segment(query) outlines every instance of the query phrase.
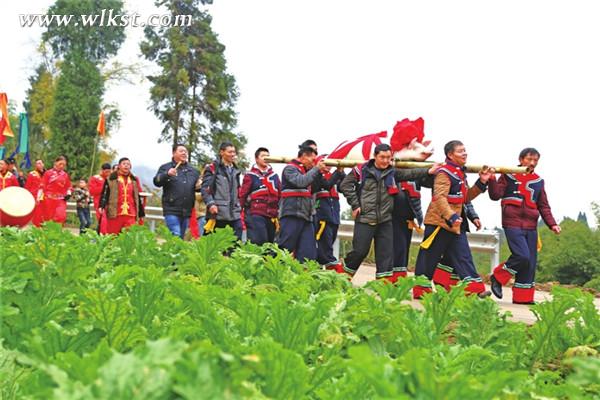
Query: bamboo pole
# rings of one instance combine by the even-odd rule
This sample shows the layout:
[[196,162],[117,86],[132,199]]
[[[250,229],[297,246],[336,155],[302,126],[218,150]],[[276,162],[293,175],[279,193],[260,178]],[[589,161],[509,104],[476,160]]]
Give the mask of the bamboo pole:
[[[362,160],[338,159],[323,159],[324,163],[328,166],[337,167],[346,167],[351,168],[357,165],[363,164],[366,161]],[[415,161],[395,160],[393,165],[397,168],[429,168],[435,163],[427,161],[423,162]],[[527,167],[509,167],[501,166],[499,167],[493,167],[496,173],[527,173]],[[294,158],[290,157],[279,157],[271,156],[265,158],[265,161],[272,163],[290,163]],[[491,168],[490,166],[482,165],[466,164],[466,172],[476,173],[485,168]]]

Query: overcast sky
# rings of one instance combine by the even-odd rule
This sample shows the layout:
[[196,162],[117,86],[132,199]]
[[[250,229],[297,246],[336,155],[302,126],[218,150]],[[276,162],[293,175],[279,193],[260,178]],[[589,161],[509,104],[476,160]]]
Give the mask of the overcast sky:
[[[249,137],[248,153],[265,144],[274,155],[293,155],[297,144],[308,137],[317,140],[321,152],[328,152],[345,139],[391,129],[398,119],[424,117],[426,136],[434,141],[437,151],[432,159],[443,160],[441,149],[446,141],[459,138],[466,144],[470,162],[513,166],[522,147],[535,146],[542,154],[538,171],[545,179],[551,206],[559,220],[585,210],[591,223],[590,202],[600,200],[595,160],[600,132],[600,30],[594,1],[369,1],[305,1],[217,0],[209,9],[214,18],[214,29],[224,44],[230,72],[235,76],[241,94],[237,105],[239,130]],[[129,156],[134,164],[156,167],[170,158],[170,146],[155,144],[162,126],[148,109],[148,82],[108,87],[105,101],[118,103],[123,116],[119,132],[113,132],[109,143],[122,156]],[[20,28],[18,14],[44,12],[53,1],[3,2],[0,6],[0,30],[4,60],[0,65],[0,91],[7,91],[10,101],[17,101],[19,110],[36,63],[35,49],[41,36],[41,28]],[[143,35],[142,28],[127,28],[128,37],[117,58],[124,63],[140,61],[138,44]],[[474,202],[486,227],[500,225],[500,206],[484,196]],[[157,12],[150,1],[126,1],[126,9],[146,16]]]

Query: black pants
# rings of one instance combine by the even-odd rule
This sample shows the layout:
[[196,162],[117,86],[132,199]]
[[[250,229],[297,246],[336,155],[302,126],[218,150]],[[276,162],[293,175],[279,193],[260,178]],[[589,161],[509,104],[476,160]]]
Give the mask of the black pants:
[[365,257],[368,255],[372,241],[375,240],[375,259],[377,271],[375,276],[378,278],[392,276],[393,250],[393,233],[392,220],[386,222],[374,225],[359,222],[355,222],[354,226],[353,241],[353,249],[346,255],[344,269],[353,275],[358,269]]
[[77,214],[80,222],[80,233],[83,233],[91,224],[90,213],[90,209],[88,208],[79,208],[78,206],[77,210]]
[[393,272],[407,272],[407,269],[409,257],[409,253],[413,231],[408,225],[406,218],[399,217],[399,218],[393,220],[393,245],[394,249]]

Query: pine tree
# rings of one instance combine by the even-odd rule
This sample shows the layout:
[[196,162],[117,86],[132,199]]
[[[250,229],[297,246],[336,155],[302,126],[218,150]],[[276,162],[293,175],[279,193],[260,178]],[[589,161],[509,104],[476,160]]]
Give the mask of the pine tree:
[[159,141],[187,144],[191,151],[191,158],[198,163],[203,163],[213,158],[221,142],[230,141],[240,150],[247,143],[244,136],[233,131],[237,122],[234,108],[238,95],[234,77],[228,73],[224,53],[225,48],[219,41],[211,26],[212,19],[208,13],[199,9],[200,5],[206,3],[199,0],[164,0],[154,3],[158,6],[165,6],[172,15],[192,15],[190,26],[173,27],[145,28],[145,40],[141,45],[141,52],[147,59],[156,63],[160,69],[160,74],[147,77],[152,83],[151,94],[152,110],[163,123],[163,128]]

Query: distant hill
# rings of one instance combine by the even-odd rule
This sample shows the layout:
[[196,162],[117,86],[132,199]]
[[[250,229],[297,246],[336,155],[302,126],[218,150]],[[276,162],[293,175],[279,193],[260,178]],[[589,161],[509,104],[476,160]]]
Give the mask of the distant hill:
[[153,179],[157,171],[158,167],[154,167],[154,168],[142,165],[132,167],[133,174],[140,178],[143,188],[151,190],[157,190],[153,183]]

